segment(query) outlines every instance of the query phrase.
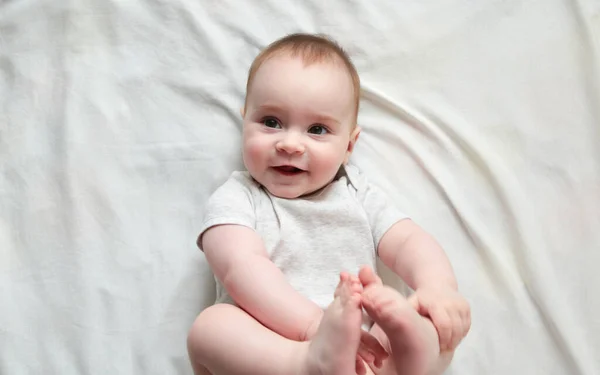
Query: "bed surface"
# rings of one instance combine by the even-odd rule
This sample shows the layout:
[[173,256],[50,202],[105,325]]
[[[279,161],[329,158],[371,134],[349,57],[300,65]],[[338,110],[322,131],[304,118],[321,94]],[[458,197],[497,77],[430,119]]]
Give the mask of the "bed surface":
[[297,31],[329,33],[348,49],[364,83],[359,121],[363,131],[352,161],[398,205],[442,242],[455,268],[461,289],[472,304],[473,329],[461,346],[447,374],[600,374],[600,365],[600,149],[600,2],[591,0],[567,1],[341,1],[203,1],[10,0],[0,2],[0,374],[191,374],[185,347],[186,333],[196,315],[215,298],[212,276],[195,244],[206,198],[241,164],[239,114],[248,66],[261,48],[284,34]]

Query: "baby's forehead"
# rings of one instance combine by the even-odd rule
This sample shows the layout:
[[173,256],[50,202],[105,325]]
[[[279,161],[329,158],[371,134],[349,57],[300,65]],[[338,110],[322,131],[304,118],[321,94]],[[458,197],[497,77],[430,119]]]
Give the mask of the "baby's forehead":
[[[340,57],[334,56],[324,59],[318,60],[306,58],[300,54],[294,54],[290,52],[286,52],[282,51],[266,58],[254,73],[251,82],[252,83],[258,78],[269,83],[273,83],[270,80],[273,75],[281,73],[278,68],[282,67],[296,66],[301,65],[302,69],[294,72],[296,76],[305,74],[310,75],[309,71],[315,69],[333,70],[339,72],[343,72],[345,77],[350,85],[354,86],[351,74]],[[331,74],[323,73],[329,77],[334,77],[335,73]],[[252,84],[247,87],[249,91],[247,94],[251,93]],[[334,82],[334,80],[327,80],[330,82]]]
[[275,100],[282,96],[290,99],[294,97],[298,99],[299,94],[311,93],[313,100],[335,101],[348,97],[353,100],[353,88],[351,78],[338,68],[326,63],[317,63],[306,66],[300,61],[287,59],[279,61],[268,62],[258,71],[254,81],[250,87],[247,96],[259,100]]
[[[308,48],[297,50],[286,48],[272,50],[257,57],[251,67],[246,87],[245,107],[256,99],[257,89],[264,95],[264,89],[272,88],[275,83],[281,79],[285,80],[285,76],[270,75],[270,70],[279,64],[286,61],[306,69],[291,73],[302,82],[303,77],[298,78],[300,74],[305,72],[309,74],[315,72],[314,67],[322,67],[330,71],[313,75],[314,81],[306,81],[313,82],[331,83],[330,88],[337,92],[332,96],[342,98],[337,94],[341,92],[351,93],[355,118],[358,114],[360,87],[360,81],[354,67],[351,62],[347,61],[339,54],[326,49],[318,49],[312,50]],[[261,88],[256,88],[255,81],[259,74]],[[340,73],[344,75],[340,80]],[[334,76],[338,78],[330,80]],[[277,74],[283,72],[279,70]]]

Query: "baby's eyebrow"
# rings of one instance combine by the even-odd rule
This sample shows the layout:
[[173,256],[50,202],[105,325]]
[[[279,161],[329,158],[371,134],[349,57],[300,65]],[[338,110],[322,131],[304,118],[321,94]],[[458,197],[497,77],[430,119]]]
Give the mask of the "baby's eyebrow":
[[259,106],[258,109],[263,112],[281,112],[283,111],[281,107],[276,105],[270,104],[263,104]]
[[315,118],[318,122],[329,123],[333,123],[339,125],[340,123],[338,120],[330,116],[321,114],[318,114],[314,116]]

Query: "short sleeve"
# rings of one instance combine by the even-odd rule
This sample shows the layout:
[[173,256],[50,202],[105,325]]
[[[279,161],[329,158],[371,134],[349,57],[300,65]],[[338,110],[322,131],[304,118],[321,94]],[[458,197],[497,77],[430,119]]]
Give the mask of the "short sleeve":
[[361,204],[368,219],[374,242],[375,249],[377,249],[380,241],[388,230],[396,223],[404,219],[410,218],[398,209],[380,189],[368,181],[366,177],[362,174],[354,167],[350,166],[346,168],[346,173],[352,185],[356,190],[356,197]]
[[215,226],[228,224],[245,226],[255,230],[256,219],[253,198],[253,191],[258,189],[255,183],[247,173],[241,172],[234,172],[227,181],[216,190],[210,197],[205,207],[204,216],[199,236],[201,237],[205,231]]

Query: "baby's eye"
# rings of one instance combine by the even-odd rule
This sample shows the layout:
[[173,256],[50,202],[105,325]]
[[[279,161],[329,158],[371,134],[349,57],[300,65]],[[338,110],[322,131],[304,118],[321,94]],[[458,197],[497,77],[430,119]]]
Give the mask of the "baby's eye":
[[326,128],[324,126],[320,125],[314,125],[307,131],[312,134],[323,135],[327,133],[328,132]]
[[270,128],[281,128],[281,126],[276,118],[265,118],[262,122],[264,125]]

